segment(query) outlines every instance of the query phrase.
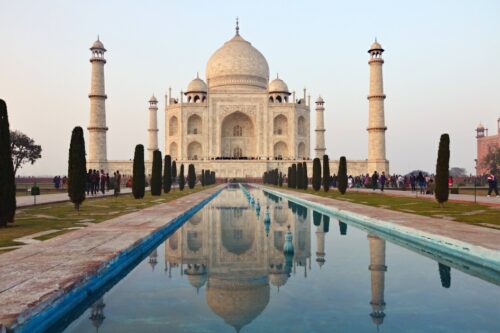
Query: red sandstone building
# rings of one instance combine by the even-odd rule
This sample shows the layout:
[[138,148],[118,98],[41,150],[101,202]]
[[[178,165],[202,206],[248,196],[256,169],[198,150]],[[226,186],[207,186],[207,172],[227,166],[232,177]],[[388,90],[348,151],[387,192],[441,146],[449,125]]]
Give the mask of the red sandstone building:
[[492,135],[488,135],[488,129],[486,128],[480,123],[476,129],[477,148],[476,171],[476,175],[483,175],[489,172],[488,167],[483,166],[483,161],[485,157],[491,149],[495,149],[500,147],[500,117],[497,121],[497,129],[496,134]]

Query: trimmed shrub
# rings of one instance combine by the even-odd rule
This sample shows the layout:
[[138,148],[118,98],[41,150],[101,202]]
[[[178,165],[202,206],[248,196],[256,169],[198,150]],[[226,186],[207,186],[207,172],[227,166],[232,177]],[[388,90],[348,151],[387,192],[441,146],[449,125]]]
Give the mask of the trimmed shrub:
[[162,191],[162,158],[161,153],[159,150],[155,150],[153,153],[152,169],[150,189],[153,196],[160,196]]
[[449,167],[450,152],[449,147],[450,143],[449,134],[442,134],[440,139],[438,153],[436,168],[436,175],[435,179],[436,183],[435,192],[435,197],[441,208],[444,203],[448,201],[449,191],[448,187]]
[[347,165],[345,156],[341,156],[340,160],[339,161],[339,166],[337,179],[338,185],[338,189],[341,194],[345,194],[347,189],[348,180],[347,173]]
[[196,181],[196,175],[195,168],[193,164],[189,164],[188,169],[188,175],[187,180],[188,186],[191,190],[192,189],[195,187]]
[[15,176],[12,155],[10,131],[6,101],[0,99],[0,227],[5,227],[9,223],[14,222],[16,207],[16,195]]
[[132,192],[135,199],[142,199],[145,194],[145,187],[146,185],[144,159],[144,147],[142,144],[138,144],[135,148],[133,166],[132,188]]
[[181,164],[179,174],[179,178],[178,182],[179,184],[179,188],[182,192],[185,186],[186,182],[186,180],[184,174],[184,166],[185,165]]
[[85,199],[86,177],[87,179],[86,170],[86,158],[84,136],[82,127],[75,127],[72,132],[71,143],[70,142],[68,165],[68,194],[72,203],[73,203],[76,210],[79,210],[80,206]]
[[172,183],[171,156],[167,154],[164,158],[164,164],[163,185],[163,189],[164,193],[169,193],[171,189]]
[[321,187],[321,162],[319,158],[314,158],[313,163],[313,170],[312,183],[312,187],[315,191],[319,191],[319,190]]
[[323,158],[323,177],[322,181],[323,185],[323,188],[325,192],[328,192],[331,184],[330,183],[330,174],[329,163],[329,159],[328,155],[324,155]]

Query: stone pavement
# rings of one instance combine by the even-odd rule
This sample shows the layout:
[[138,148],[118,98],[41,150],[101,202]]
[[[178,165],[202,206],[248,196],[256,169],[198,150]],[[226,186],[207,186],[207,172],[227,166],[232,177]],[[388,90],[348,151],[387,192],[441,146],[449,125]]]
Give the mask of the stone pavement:
[[136,212],[122,216],[50,239],[40,243],[26,245],[20,249],[0,255],[0,330],[11,327],[19,320],[24,320],[42,309],[49,307],[53,302],[64,294],[78,286],[86,279],[93,276],[121,253],[138,244],[144,239],[156,231],[170,223],[173,219],[188,210],[197,203],[220,190],[222,186],[218,186]]
[[[69,201],[70,200],[67,192],[60,192],[62,193],[50,194],[43,194],[36,197],[36,204],[43,204],[61,202]],[[24,196],[20,196],[16,197],[16,202],[18,208],[30,206],[33,206],[34,202],[33,196],[29,195]],[[105,196],[112,196],[114,191],[108,191],[103,195],[99,193],[99,194],[95,196],[90,196],[86,198],[88,199],[99,198]],[[120,194],[124,194],[131,193],[131,188],[122,188]]]
[[491,249],[496,251],[500,251],[500,230],[483,227],[462,223],[412,214],[399,212],[345,201],[322,197],[310,194],[287,190],[282,188],[272,187],[271,190],[278,192],[283,192],[303,199],[339,209],[352,212],[398,225],[458,240]]
[[[434,195],[425,195],[409,191],[394,190],[388,189],[384,189],[384,192],[381,192],[380,189],[374,191],[371,189],[362,188],[358,189],[356,188],[352,188],[347,191],[357,192],[356,191],[367,193],[373,193],[385,195],[396,196],[409,197],[416,198],[414,197],[420,198],[434,200]],[[496,206],[500,206],[500,197],[491,196],[493,197],[479,196],[479,194],[476,198],[477,203],[491,205]],[[474,202],[474,195],[462,194],[449,194],[449,201],[464,202]]]

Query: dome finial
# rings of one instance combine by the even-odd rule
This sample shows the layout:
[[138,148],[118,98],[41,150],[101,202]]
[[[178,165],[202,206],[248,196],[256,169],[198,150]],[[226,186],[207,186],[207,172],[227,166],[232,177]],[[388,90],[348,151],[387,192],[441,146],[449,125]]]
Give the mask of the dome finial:
[[236,35],[240,36],[239,35],[239,19],[240,18],[236,17]]
[[277,73],[276,78],[277,79],[279,79],[279,73]]
[[197,74],[196,78],[199,79],[199,72],[197,70]]

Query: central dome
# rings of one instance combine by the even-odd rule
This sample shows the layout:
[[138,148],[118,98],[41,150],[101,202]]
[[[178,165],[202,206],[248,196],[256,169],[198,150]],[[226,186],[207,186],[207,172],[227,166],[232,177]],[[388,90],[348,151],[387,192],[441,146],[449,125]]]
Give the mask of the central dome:
[[264,56],[247,41],[238,34],[228,41],[211,56],[207,64],[206,71],[206,76],[209,88],[224,86],[254,86],[267,89],[267,85],[269,80],[269,66]]

